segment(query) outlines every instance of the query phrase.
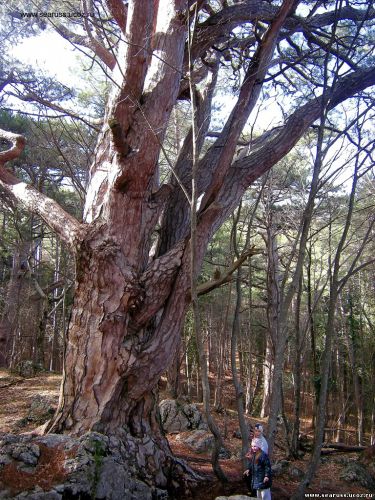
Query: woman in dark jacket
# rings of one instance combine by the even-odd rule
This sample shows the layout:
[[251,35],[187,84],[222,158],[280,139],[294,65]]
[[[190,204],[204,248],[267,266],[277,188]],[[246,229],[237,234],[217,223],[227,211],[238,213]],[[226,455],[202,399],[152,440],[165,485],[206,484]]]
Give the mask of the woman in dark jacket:
[[248,480],[248,484],[251,490],[255,489],[257,493],[257,498],[264,500],[271,500],[271,495],[270,488],[272,484],[272,474],[270,462],[268,455],[261,450],[261,442],[259,438],[254,438],[251,443],[251,450],[245,455],[249,459],[248,468],[244,473],[244,474]]

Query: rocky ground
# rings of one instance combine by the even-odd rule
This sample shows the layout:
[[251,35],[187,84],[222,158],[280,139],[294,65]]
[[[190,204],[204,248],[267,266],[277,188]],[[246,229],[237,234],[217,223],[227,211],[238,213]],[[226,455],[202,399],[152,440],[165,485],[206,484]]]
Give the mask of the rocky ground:
[[[228,484],[222,485],[216,481],[211,469],[209,447],[210,437],[197,414],[189,416],[195,428],[183,431],[175,424],[168,437],[172,449],[176,456],[187,461],[194,470],[204,477],[205,481],[195,493],[193,498],[201,500],[210,500],[220,496],[246,494],[246,488],[242,480],[242,470],[240,458],[241,441],[238,437],[238,425],[235,412],[229,409],[225,414],[214,415],[225,438],[225,448],[221,461],[221,465],[229,480]],[[21,377],[0,370],[0,438],[2,433],[22,434],[30,432],[50,418],[58,399],[60,376],[44,373],[29,378]],[[363,456],[358,453],[341,453],[335,452],[330,455],[322,457],[322,464],[308,493],[332,494],[331,498],[344,498],[348,494],[352,498],[375,498],[374,461],[373,455],[363,462]],[[300,460],[291,462],[286,459],[281,431],[273,461],[276,472],[273,485],[273,499],[278,500],[290,499],[298,484],[308,463],[309,457],[307,452]],[[30,449],[25,456],[17,458],[25,469],[34,465],[29,461],[41,459],[37,453],[41,453],[45,463],[41,469],[43,473],[38,480],[41,490],[50,487],[49,475],[65,472],[52,470],[54,460],[48,457],[48,443],[41,443],[39,450]],[[176,415],[169,414],[170,423],[177,420]],[[1,481],[6,481],[0,471],[0,499],[1,497]],[[36,485],[25,484],[25,489]]]

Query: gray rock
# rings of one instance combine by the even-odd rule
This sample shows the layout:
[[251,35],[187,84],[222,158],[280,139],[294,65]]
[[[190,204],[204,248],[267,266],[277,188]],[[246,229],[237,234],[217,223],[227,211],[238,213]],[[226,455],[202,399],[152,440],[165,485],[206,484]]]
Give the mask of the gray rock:
[[275,476],[279,475],[283,473],[289,468],[290,462],[286,460],[279,460],[281,461],[277,462],[273,465],[272,466],[272,472],[274,476]]
[[72,439],[71,439],[69,435],[59,434],[48,434],[37,438],[37,442],[46,446],[49,448],[53,448],[61,445],[62,446],[67,449],[69,448],[69,445],[72,446],[76,445],[76,442]]
[[41,424],[49,420],[54,413],[56,408],[57,397],[42,395],[38,394],[32,398],[29,411],[27,417],[26,417],[29,422],[33,422]]
[[53,488],[57,493],[63,493],[64,491],[64,485],[62,484],[58,485]]
[[30,441],[31,437],[24,436],[19,437],[20,442],[16,442],[13,440],[3,440],[0,453],[0,464],[6,464],[11,463],[13,459],[21,463],[17,464],[18,468],[26,471],[30,471],[29,467],[34,467],[37,465],[40,454],[40,450],[38,446]]
[[[40,472],[38,459],[44,454],[42,445],[58,449],[58,456],[65,472],[65,477],[57,479],[56,484],[52,484],[49,491],[44,491],[37,487],[27,491],[20,491],[15,498],[19,499],[26,498],[33,500],[58,500],[72,498],[93,498],[111,500],[165,500],[169,497],[166,491],[167,481],[179,488],[187,483],[186,474],[190,468],[185,464],[176,461],[174,468],[160,467],[164,460],[163,449],[158,447],[150,437],[137,438],[124,434],[123,439],[110,438],[97,432],[90,432],[77,439],[67,435],[49,435],[45,436],[19,435],[12,439],[2,435],[3,446],[0,450],[1,463],[12,463],[17,467],[29,472]],[[0,499],[12,498],[7,491]],[[4,483],[2,487],[4,493],[8,485]],[[191,471],[192,483],[195,477]],[[146,465],[140,469],[140,463]],[[153,483],[158,486],[149,486]]]
[[291,477],[299,480],[303,478],[305,474],[304,471],[296,467],[291,467],[288,469],[288,473]]
[[191,432],[188,436],[179,436],[179,439],[191,449],[197,453],[201,453],[206,452],[212,450],[214,443],[214,438],[211,433],[204,430],[196,430]]
[[0,454],[0,467],[4,465],[9,464],[12,460],[12,458],[7,454]]
[[375,479],[370,473],[365,466],[360,463],[356,462],[351,462],[344,468],[340,475],[340,478],[348,482],[358,482],[362,486],[366,488],[371,491],[375,491]]
[[222,459],[230,459],[232,455],[230,451],[229,450],[225,448],[221,448],[219,454],[219,458]]
[[133,500],[139,499],[151,500],[152,496],[151,489],[143,482],[136,480],[132,480],[126,468],[121,464],[113,462],[113,457],[103,458],[103,462],[98,469],[98,476],[97,483],[95,486],[95,497],[117,500],[124,498],[124,490],[128,491],[126,498]]
[[26,464],[26,465],[35,466],[38,462],[38,460],[40,453],[36,454],[31,450],[25,450],[19,454],[18,460],[19,460]]
[[18,494],[15,498],[14,496],[15,500],[26,498],[29,500],[60,500],[62,499],[62,495],[61,495],[56,492],[45,492],[41,491],[40,493],[39,491],[34,493],[34,492],[28,493],[30,492],[24,492],[19,495]]
[[17,366],[16,369],[19,375],[26,378],[35,376],[35,369],[33,361],[29,360],[23,360],[25,361],[21,361]]
[[159,408],[163,427],[166,433],[177,432],[185,432],[183,431],[198,429],[207,430],[207,425],[204,421],[201,413],[198,409],[195,404],[191,404],[174,400],[167,399],[160,402]]
[[153,500],[168,500],[169,497],[168,494],[165,490],[161,490],[156,488],[153,492]]

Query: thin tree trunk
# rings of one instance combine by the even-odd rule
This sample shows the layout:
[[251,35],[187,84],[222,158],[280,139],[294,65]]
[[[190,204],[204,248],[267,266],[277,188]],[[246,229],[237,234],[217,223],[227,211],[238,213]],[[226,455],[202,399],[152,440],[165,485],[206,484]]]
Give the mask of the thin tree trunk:
[[[373,384],[372,389],[372,399],[371,418],[371,445],[375,445],[375,384]],[[372,380],[375,380],[375,353],[373,353],[372,356]]]
[[349,329],[345,328],[346,337],[348,348],[350,364],[352,370],[354,393],[354,397],[356,405],[357,415],[357,443],[360,447],[363,443],[364,408],[363,403],[362,384],[360,375],[361,367],[359,364],[357,349],[357,344],[361,345],[360,339],[358,339],[359,332],[357,331],[355,321],[353,307],[353,300],[350,294],[349,297]]
[[292,456],[297,457],[298,455],[299,444],[300,424],[301,400],[302,377],[301,366],[301,352],[302,348],[301,343],[301,329],[300,324],[301,304],[302,292],[303,274],[301,273],[296,299],[295,322],[295,334],[294,341],[295,347],[294,372],[294,418],[292,435],[291,440],[291,452]]
[[19,248],[16,248],[13,254],[11,274],[7,287],[5,305],[0,323],[0,329],[4,338],[4,349],[5,365],[12,369],[16,368],[22,358],[21,354],[23,347],[21,343],[21,334],[19,330],[19,324],[20,306],[22,299],[22,293],[25,283],[25,272],[23,263],[27,257],[27,251],[29,247],[27,243],[20,243]]
[[223,380],[225,372],[225,361],[226,339],[226,332],[228,323],[228,319],[231,301],[232,283],[230,283],[228,289],[226,297],[227,298],[224,316],[221,321],[221,325],[219,327],[219,337],[217,347],[217,371],[215,391],[214,400],[214,407],[216,411],[222,411],[222,396]]
[[266,418],[269,414],[269,405],[271,390],[272,381],[274,370],[274,357],[272,345],[270,338],[267,335],[266,343],[266,347],[264,356],[264,360],[262,366],[262,371],[263,389],[262,402],[260,414],[261,418]]
[[177,348],[175,353],[174,358],[167,372],[167,391],[169,396],[173,399],[178,399],[180,395],[180,379],[181,357],[181,341]]
[[[242,452],[241,456],[243,463],[243,468],[246,469],[247,460],[245,456],[248,450],[249,434],[248,426],[245,419],[244,409],[243,388],[237,369],[237,353],[238,341],[241,329],[240,317],[240,313],[242,305],[242,268],[241,266],[237,269],[236,280],[236,301],[232,327],[231,344],[231,367],[236,399],[237,412],[242,442]],[[241,211],[241,203],[235,218],[232,233],[233,246],[238,259],[239,255],[237,247],[237,226]],[[247,236],[246,243],[248,243],[248,238]]]
[[[339,275],[342,253],[348,234],[352,219],[358,176],[359,161],[357,156],[354,172],[352,187],[349,199],[347,217],[345,223],[335,254],[333,265],[331,270],[330,293],[328,307],[327,320],[325,332],[325,342],[321,370],[321,381],[314,442],[314,447],[312,455],[305,477],[301,482],[296,493],[293,497],[293,500],[300,499],[314,476],[319,464],[321,449],[324,437],[324,432],[326,416],[326,406],[328,391],[328,384],[330,371],[335,325],[336,307],[339,294],[339,290],[346,282],[350,275],[348,274],[339,281]],[[356,257],[357,259],[363,250],[363,245]]]
[[311,351],[312,359],[312,385],[313,391],[312,414],[312,427],[315,427],[316,411],[317,406],[318,402],[318,394],[316,390],[316,386],[315,382],[318,376],[317,358],[316,351],[316,339],[315,326],[313,310],[313,293],[312,289],[311,268],[312,264],[311,253],[311,244],[307,254],[308,258],[307,267],[307,291],[308,309],[310,332]]
[[[52,315],[52,327],[53,333],[49,367],[49,371],[57,371],[57,367],[59,354],[59,341],[60,337],[59,333],[58,312],[58,305],[57,303]],[[55,283],[59,282],[60,278],[61,266],[61,257],[60,244],[59,240],[55,240],[55,258],[54,281]],[[56,286],[53,292],[53,298],[55,304],[58,299],[59,290]],[[59,300],[62,302],[63,298]],[[63,296],[64,298],[64,291]]]
[[[197,252],[197,203],[198,199],[197,180],[198,155],[197,144],[197,132],[195,90],[191,77],[189,83],[191,100],[192,118],[192,177],[191,200],[191,217],[190,234],[191,238],[190,257],[190,266],[191,272],[190,281],[191,299],[193,314],[193,323],[198,351],[202,385],[204,414],[209,428],[214,437],[214,447],[211,460],[214,473],[222,482],[226,482],[227,479],[219,463],[219,456],[220,450],[223,446],[222,438],[219,430],[211,415],[210,406],[210,390],[208,372],[207,358],[203,343],[201,326],[200,321],[200,314],[197,290],[197,277],[198,273]],[[190,75],[192,75],[193,68],[190,59],[191,55],[192,39],[194,35],[195,24],[197,19],[197,12],[195,9],[194,19],[192,25],[192,32],[189,27],[188,34],[189,34],[188,45]]]
[[344,432],[346,424],[347,402],[347,377],[345,363],[341,361],[345,358],[342,352],[340,352],[340,347],[341,346],[337,345],[336,352],[336,358],[338,374],[338,395],[337,408],[339,413],[337,420],[337,425],[336,442],[340,443],[344,442],[345,436]]

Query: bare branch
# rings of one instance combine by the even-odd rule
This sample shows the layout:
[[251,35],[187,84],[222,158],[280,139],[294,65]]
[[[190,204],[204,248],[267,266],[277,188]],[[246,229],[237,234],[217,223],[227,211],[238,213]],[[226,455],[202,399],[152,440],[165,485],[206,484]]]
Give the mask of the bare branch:
[[75,251],[81,235],[82,225],[72,216],[63,210],[59,204],[38,191],[30,185],[21,181],[8,170],[4,167],[5,163],[15,159],[19,157],[23,150],[25,145],[25,137],[0,129],[0,138],[4,139],[12,144],[11,148],[0,153],[0,185],[17,203],[21,203],[28,210],[39,215],[60,237],[69,246],[72,251]]
[[[33,102],[38,103],[44,106],[65,116],[68,116],[74,119],[82,122],[86,125],[95,130],[98,130],[96,126],[101,123],[101,120],[91,119],[87,119],[70,110],[69,110],[58,105],[39,96],[33,91],[30,91],[26,94],[16,94],[9,92],[8,94],[21,100],[27,102]],[[51,115],[49,118],[53,118]]]
[[240,135],[247,120],[258,99],[262,87],[263,81],[268,69],[276,44],[278,35],[288,14],[295,6],[294,0],[285,0],[278,14],[266,32],[252,60],[246,73],[244,81],[241,87],[239,98],[230,115],[220,136],[202,161],[201,169],[205,170],[205,165],[210,164],[215,164],[215,168],[212,174],[212,181],[208,191],[206,192],[201,205],[202,212],[214,199],[223,182],[232,160]]
[[25,146],[26,142],[25,138],[21,135],[10,132],[0,129],[0,138],[12,144],[8,150],[0,152],[0,166],[4,166],[5,163],[14,159],[18,158],[21,154]]
[[198,296],[206,294],[215,289],[227,283],[231,280],[233,274],[245,261],[249,257],[258,254],[262,253],[262,251],[255,248],[255,246],[252,246],[243,253],[230,267],[225,274],[221,275],[218,279],[211,280],[201,284],[197,287],[197,292]]
[[70,30],[65,26],[61,24],[54,23],[55,29],[61,36],[75,45],[79,45],[91,50],[93,52],[94,52],[105,65],[112,70],[115,67],[116,61],[114,57],[108,49],[102,45],[99,41],[95,39],[90,31],[88,31],[88,37],[75,33]]

